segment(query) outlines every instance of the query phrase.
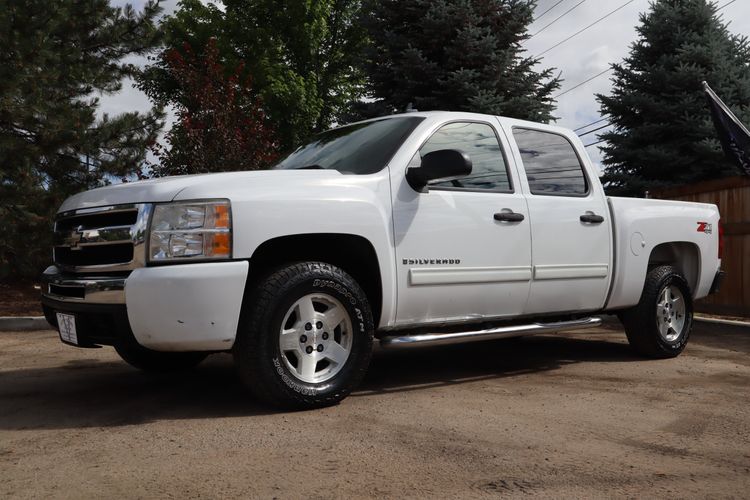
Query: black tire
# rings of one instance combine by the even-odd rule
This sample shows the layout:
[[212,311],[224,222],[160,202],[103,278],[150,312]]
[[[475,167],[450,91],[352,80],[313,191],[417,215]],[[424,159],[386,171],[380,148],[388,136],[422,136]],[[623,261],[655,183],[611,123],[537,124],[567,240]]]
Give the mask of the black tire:
[[[670,358],[678,356],[684,349],[688,342],[692,325],[693,309],[692,297],[689,286],[685,278],[672,266],[664,265],[652,269],[648,272],[642,294],[638,305],[620,314],[620,318],[624,326],[629,343],[638,353],[651,358]],[[663,313],[657,309],[663,291],[669,286],[674,286],[681,292],[685,307],[684,314],[684,323],[680,331],[670,330],[676,338],[669,340],[663,337],[659,330],[657,315]]]
[[[273,406],[284,409],[310,409],[333,405],[341,401],[359,384],[366,372],[371,358],[374,332],[373,317],[366,295],[354,279],[341,269],[329,264],[318,262],[304,262],[287,265],[259,281],[246,299],[241,324],[233,350],[234,359],[241,379],[256,397]],[[303,381],[289,367],[279,345],[282,323],[295,303],[311,294],[334,297],[345,310],[351,325],[350,349],[347,359],[330,379],[317,383]]]
[[188,370],[194,367],[204,360],[208,355],[208,353],[202,352],[161,352],[148,349],[138,344],[134,341],[123,342],[114,346],[117,353],[125,362],[136,368],[147,372],[158,373],[166,373],[184,371]]

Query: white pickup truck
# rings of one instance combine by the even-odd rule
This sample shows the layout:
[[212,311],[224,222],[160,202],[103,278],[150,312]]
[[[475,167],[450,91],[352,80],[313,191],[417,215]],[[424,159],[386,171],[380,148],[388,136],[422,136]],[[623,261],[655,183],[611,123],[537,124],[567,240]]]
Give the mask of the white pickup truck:
[[575,133],[558,127],[487,115],[453,112],[417,112],[360,122],[324,132],[289,155],[272,170],[175,177],[103,187],[75,195],[64,202],[55,221],[54,265],[45,271],[42,301],[47,319],[58,328],[62,341],[80,347],[113,346],[125,361],[143,370],[162,371],[192,368],[212,352],[232,352],[241,378],[260,399],[285,408],[311,408],[337,403],[352,391],[368,369],[374,340],[385,348],[458,343],[599,325],[598,313],[617,313],[636,352],[653,357],[674,357],[686,347],[691,327],[693,301],[715,291],[721,279],[719,214],[716,205],[606,197],[595,170]]

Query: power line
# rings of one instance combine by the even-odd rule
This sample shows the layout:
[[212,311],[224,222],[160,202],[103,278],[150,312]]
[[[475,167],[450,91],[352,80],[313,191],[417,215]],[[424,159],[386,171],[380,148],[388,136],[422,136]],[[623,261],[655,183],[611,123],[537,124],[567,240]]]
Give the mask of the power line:
[[592,125],[594,125],[601,122],[609,120],[609,117],[604,117],[588,124],[584,125],[573,130],[575,132],[586,128]]
[[737,1],[738,0],[730,0],[730,1],[726,3],[720,7],[718,8],[716,12],[718,12],[725,8],[726,7]]
[[564,17],[579,6],[587,0],[582,0],[571,8],[566,11],[555,19],[530,36],[529,39],[537,35]]
[[568,93],[576,89],[597,78],[613,70],[611,67],[585,80],[566,90],[554,96],[555,99]]
[[584,147],[588,148],[586,147],[594,146],[606,141],[605,139],[601,139],[597,141],[589,144],[586,144]]
[[550,51],[566,42],[590,28],[602,21],[606,19],[618,11],[625,7],[631,3],[636,0],[630,0],[619,6],[619,7],[602,17],[566,38],[540,53],[533,57],[538,58]]
[[565,0],[558,0],[558,1],[534,19],[534,21],[538,21],[538,20]]
[[610,124],[609,122],[604,125],[594,129],[588,131],[581,134],[578,134],[579,137],[582,137],[589,134],[593,133],[611,126],[611,122]]

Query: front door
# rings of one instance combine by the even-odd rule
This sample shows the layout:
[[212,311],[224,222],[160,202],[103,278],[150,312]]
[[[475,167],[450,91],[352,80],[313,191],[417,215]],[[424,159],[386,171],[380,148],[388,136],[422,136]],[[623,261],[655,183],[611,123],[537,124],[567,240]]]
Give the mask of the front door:
[[430,182],[427,192],[419,193],[409,187],[402,175],[393,175],[393,199],[398,288],[396,325],[477,319],[519,315],[525,309],[531,276],[530,223],[525,199],[514,181],[515,171],[506,160],[507,144],[494,125],[486,122],[466,120],[441,124],[415,154],[409,166],[418,167],[423,155],[441,149],[458,149],[468,154],[474,164],[471,175],[452,180]]
[[525,176],[528,204],[531,221],[533,278],[525,314],[590,311],[603,307],[609,285],[611,253],[611,237],[609,214],[606,198],[600,184],[589,182],[583,163],[569,139],[560,134],[523,127],[513,127],[511,131],[517,146],[516,153]]

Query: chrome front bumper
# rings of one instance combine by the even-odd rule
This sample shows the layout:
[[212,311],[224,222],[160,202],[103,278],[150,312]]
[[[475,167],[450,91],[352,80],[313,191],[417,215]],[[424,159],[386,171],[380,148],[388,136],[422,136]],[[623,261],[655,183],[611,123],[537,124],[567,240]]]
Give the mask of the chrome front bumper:
[[136,342],[129,324],[125,302],[125,281],[128,276],[93,276],[89,277],[66,274],[54,265],[45,270],[42,279],[42,306],[45,317],[50,324],[57,328],[57,312],[76,315],[77,347],[90,348],[106,345],[116,345],[121,342]]
[[55,266],[49,266],[42,275],[42,295],[47,298],[58,301],[74,304],[125,304],[125,283],[128,276],[92,276],[88,277],[75,275],[67,275]]

